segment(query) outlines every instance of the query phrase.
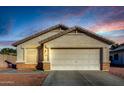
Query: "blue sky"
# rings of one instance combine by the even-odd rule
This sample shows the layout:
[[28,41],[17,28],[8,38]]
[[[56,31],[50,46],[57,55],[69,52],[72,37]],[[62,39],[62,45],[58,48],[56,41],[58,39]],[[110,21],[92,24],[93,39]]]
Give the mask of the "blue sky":
[[70,27],[76,25],[81,26],[94,32],[108,38],[113,40],[117,42],[118,43],[123,43],[124,41],[124,7],[90,7],[65,7],[53,7],[49,6],[35,7],[27,6],[29,7],[2,7],[1,5],[0,10],[0,46],[3,47],[10,47],[11,43],[15,41],[19,40],[28,36],[44,29],[51,26],[58,24],[64,24]]

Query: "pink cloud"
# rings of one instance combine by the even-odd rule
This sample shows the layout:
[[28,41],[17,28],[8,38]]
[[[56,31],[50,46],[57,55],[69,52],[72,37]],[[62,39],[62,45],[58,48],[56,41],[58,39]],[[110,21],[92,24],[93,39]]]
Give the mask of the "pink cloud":
[[106,32],[118,30],[124,30],[124,21],[123,20],[121,21],[113,21],[105,23],[98,23],[95,25],[89,28],[91,30],[95,32],[105,31]]
[[117,43],[121,44],[124,43],[124,37],[116,37],[118,38],[113,37],[115,38],[109,37],[108,38],[116,42]]
[[14,41],[0,41],[0,46],[11,46],[12,43],[14,43]]

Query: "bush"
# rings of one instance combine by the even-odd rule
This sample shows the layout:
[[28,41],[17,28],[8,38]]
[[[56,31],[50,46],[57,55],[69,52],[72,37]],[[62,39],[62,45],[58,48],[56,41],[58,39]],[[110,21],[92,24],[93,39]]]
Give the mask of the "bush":
[[17,54],[17,53],[16,49],[10,48],[3,48],[2,50],[1,48],[0,54],[3,54],[12,55],[16,56]]

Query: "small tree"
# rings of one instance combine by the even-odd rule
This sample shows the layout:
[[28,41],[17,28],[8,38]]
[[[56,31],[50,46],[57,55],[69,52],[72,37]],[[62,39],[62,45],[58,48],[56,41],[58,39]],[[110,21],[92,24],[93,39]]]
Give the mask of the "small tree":
[[16,55],[17,53],[15,49],[11,48],[4,48],[2,49],[1,49],[0,53],[3,54],[12,55]]

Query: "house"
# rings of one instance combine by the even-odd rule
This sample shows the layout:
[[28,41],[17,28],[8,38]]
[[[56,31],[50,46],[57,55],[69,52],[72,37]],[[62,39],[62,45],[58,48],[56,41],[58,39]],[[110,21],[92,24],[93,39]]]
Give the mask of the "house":
[[110,51],[110,55],[111,65],[116,66],[124,66],[124,44],[120,44],[117,48],[113,49]]
[[98,35],[94,33],[83,28],[77,26],[73,27],[70,28],[61,24],[60,24],[53,26],[45,30],[35,34],[23,39],[13,43],[13,46],[17,47],[17,62],[16,60],[17,68],[20,69],[36,69],[34,68],[45,70],[107,70],[105,71],[109,70],[110,63],[109,56],[109,46],[114,43],[114,42]]

